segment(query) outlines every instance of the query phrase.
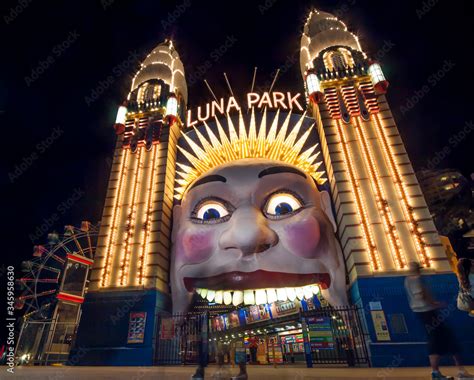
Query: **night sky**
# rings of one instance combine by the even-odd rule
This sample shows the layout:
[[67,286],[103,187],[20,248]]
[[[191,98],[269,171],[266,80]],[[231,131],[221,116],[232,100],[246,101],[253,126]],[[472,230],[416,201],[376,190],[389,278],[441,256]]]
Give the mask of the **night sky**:
[[[311,6],[337,14],[360,39],[363,49],[371,56],[377,56],[390,83],[388,98],[403,139],[416,170],[425,167],[455,167],[468,176],[473,170],[473,133],[462,139],[462,130],[472,130],[472,96],[473,76],[472,59],[474,2],[468,1],[427,0],[423,10],[423,1],[372,1],[350,0],[339,2],[318,1],[302,2],[275,0],[244,2],[199,2],[195,0],[178,1],[166,6],[160,1],[51,1],[21,0],[2,5],[1,33],[3,40],[1,53],[0,114],[2,136],[1,183],[2,189],[3,263],[16,265],[31,255],[33,245],[46,240],[35,231],[54,215],[56,220],[48,230],[62,231],[65,224],[79,225],[81,220],[100,221],[115,140],[113,125],[118,105],[126,96],[140,60],[166,37],[172,38],[183,62],[188,80],[189,106],[194,108],[211,98],[202,80],[206,77],[218,96],[228,96],[222,72],[227,72],[237,98],[250,89],[254,65],[258,67],[257,88],[268,89],[273,74],[279,66],[282,72],[274,88],[286,91],[303,92],[303,84],[299,67],[299,45],[303,25]],[[71,198],[71,206],[63,206]]]

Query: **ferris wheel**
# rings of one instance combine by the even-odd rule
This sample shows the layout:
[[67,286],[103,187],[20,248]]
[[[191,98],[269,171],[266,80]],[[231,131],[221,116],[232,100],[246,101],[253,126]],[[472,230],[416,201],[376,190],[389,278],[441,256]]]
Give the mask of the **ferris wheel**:
[[33,258],[22,263],[22,276],[17,281],[20,295],[16,299],[16,309],[23,311],[23,319],[45,320],[51,317],[58,300],[64,300],[80,302],[83,298],[85,289],[87,285],[87,275],[92,264],[95,252],[99,227],[84,220],[79,228],[67,224],[62,235],[55,232],[48,234],[47,243],[43,245],[35,245],[33,251]]

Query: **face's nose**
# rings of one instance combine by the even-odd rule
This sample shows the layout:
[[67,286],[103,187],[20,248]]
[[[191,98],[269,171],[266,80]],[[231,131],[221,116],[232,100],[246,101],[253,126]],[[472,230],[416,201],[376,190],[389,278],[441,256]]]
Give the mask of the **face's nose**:
[[220,249],[237,249],[241,251],[243,256],[248,256],[254,254],[263,252],[267,250],[278,243],[278,235],[268,225],[267,220],[258,208],[251,206],[245,206],[236,209],[228,223],[228,228],[222,234],[219,241]]

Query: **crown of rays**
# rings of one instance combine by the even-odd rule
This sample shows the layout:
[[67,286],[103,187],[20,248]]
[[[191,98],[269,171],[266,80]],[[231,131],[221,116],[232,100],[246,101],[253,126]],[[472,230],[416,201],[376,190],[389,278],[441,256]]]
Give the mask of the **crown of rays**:
[[215,135],[206,122],[204,123],[208,139],[195,127],[194,128],[201,146],[184,133],[182,135],[190,147],[190,151],[178,145],[179,149],[192,166],[177,162],[178,167],[182,170],[177,170],[178,179],[176,181],[175,198],[181,199],[188,186],[203,174],[215,167],[241,159],[250,158],[260,158],[284,162],[297,167],[315,179],[318,184],[322,184],[327,180],[323,177],[324,171],[317,171],[322,162],[317,159],[320,152],[315,152],[318,143],[303,151],[302,150],[315,124],[309,128],[297,139],[299,133],[305,117],[305,112],[293,126],[289,126],[291,113],[290,111],[278,132],[279,118],[279,109],[276,113],[270,128],[267,131],[267,114],[265,109],[257,132],[254,108],[252,109],[248,134],[242,112],[239,113],[238,133],[231,118],[227,113],[227,134],[217,118],[215,120],[219,136]]

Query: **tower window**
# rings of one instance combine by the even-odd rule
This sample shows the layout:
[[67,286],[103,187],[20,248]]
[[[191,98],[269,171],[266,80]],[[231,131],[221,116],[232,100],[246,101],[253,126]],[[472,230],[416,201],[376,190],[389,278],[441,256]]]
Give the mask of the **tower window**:
[[345,59],[342,53],[338,51],[333,53],[331,59],[332,59],[332,63],[334,68],[340,70],[338,69],[343,69],[347,67],[347,64]]

